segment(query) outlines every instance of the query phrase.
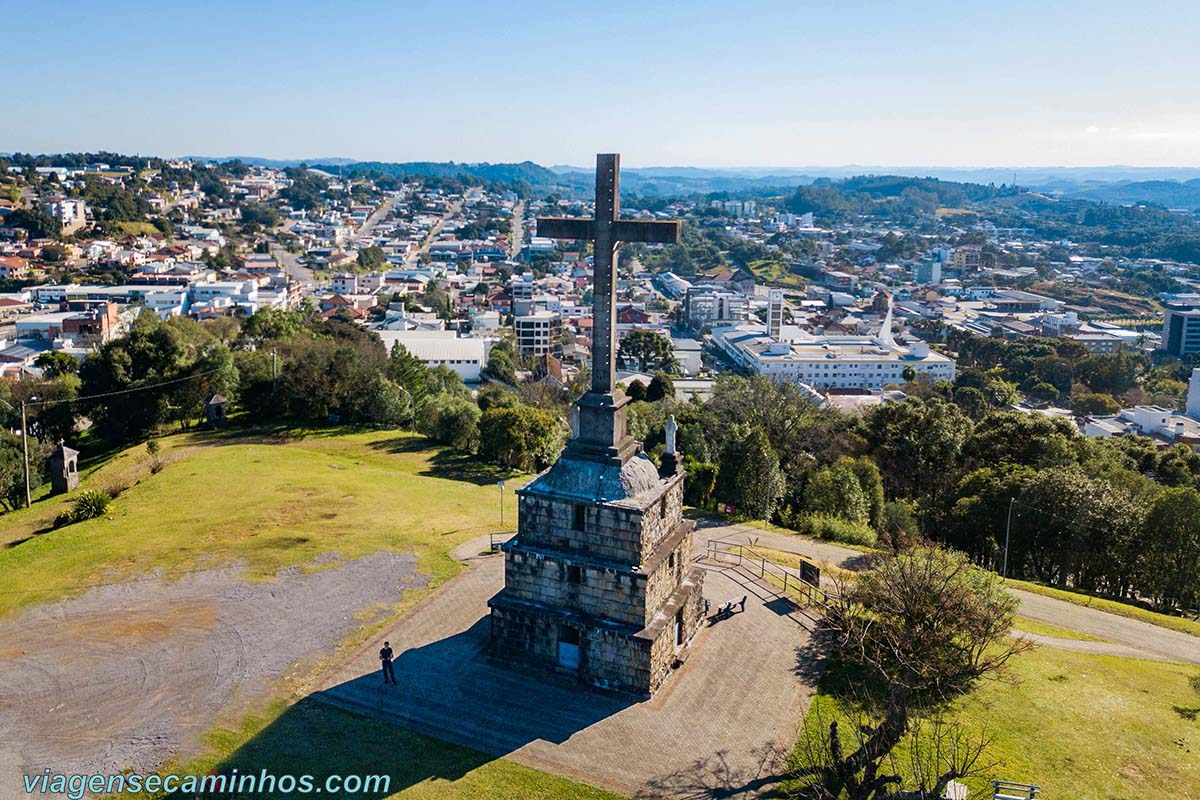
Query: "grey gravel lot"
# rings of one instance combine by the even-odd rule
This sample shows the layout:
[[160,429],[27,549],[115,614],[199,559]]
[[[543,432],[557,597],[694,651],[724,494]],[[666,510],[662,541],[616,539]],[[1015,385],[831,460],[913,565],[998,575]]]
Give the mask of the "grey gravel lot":
[[418,574],[414,555],[385,552],[308,573],[297,567],[282,571],[273,582],[253,583],[242,580],[236,567],[197,572],[169,582],[157,576],[94,589],[79,597],[34,608],[0,624],[0,800],[23,795],[19,774],[39,773],[47,767],[57,773],[104,773],[153,770],[174,755],[191,753],[222,710],[269,688],[295,664],[331,651],[352,630],[399,601],[405,590],[425,586],[428,577]]

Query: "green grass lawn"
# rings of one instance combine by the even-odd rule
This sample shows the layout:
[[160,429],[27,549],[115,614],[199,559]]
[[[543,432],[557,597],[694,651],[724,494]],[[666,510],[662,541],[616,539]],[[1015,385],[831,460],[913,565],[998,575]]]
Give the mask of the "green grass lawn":
[[1013,625],[1017,631],[1049,637],[1086,641],[1103,642],[1107,640],[1095,636],[1045,623],[1029,618],[1015,615]]
[[[83,487],[128,486],[112,503],[106,516],[53,530],[50,523],[69,504],[64,497],[44,497],[31,508],[0,517],[0,615],[81,592],[94,584],[118,582],[157,568],[169,575],[236,562],[249,580],[271,580],[281,567],[309,564],[321,553],[336,552],[348,560],[382,550],[415,551],[420,569],[432,577],[428,590],[406,593],[402,610],[463,569],[449,554],[454,547],[480,535],[500,530],[498,477],[507,477],[506,528],[516,520],[513,488],[521,482],[476,461],[431,449],[423,439],[396,432],[311,431],[285,437],[239,433],[192,433],[161,438],[163,469],[154,474],[143,444],[84,463]],[[393,777],[390,797],[420,800],[443,798],[615,798],[603,791],[419,735],[386,723],[367,720],[291,695],[282,682],[270,695],[224,711],[221,724],[208,736],[204,753],[192,762],[165,765],[163,770],[197,775],[225,762],[298,774],[387,774]],[[394,615],[348,637],[338,652],[354,646]]]
[[765,284],[787,288],[802,288],[808,283],[805,278],[788,270],[787,265],[781,261],[771,260],[752,261],[748,266],[749,271]]
[[1200,621],[1153,612],[1143,607],[1091,595],[1081,592],[1071,591],[1036,583],[1007,578],[1006,583],[1013,587],[1049,597],[1111,613],[1195,636],[1200,636]]
[[[954,706],[952,716],[967,726],[987,731],[994,738],[986,758],[998,763],[986,777],[1039,784],[1044,800],[1113,800],[1117,798],[1200,798],[1200,689],[1199,669],[1183,665],[1077,653],[1043,647],[1017,657],[1011,664],[1011,681],[989,681]],[[808,724],[836,713],[834,701],[823,691],[815,700]],[[977,793],[987,788],[987,779],[967,781]],[[908,758],[902,754],[899,760],[901,771]]]
[[616,794],[425,736],[397,726],[352,714],[309,699],[262,716],[244,718],[236,728],[219,729],[208,736],[210,751],[222,757],[208,757],[180,767],[172,764],[167,772],[202,775],[217,767],[228,773],[233,768],[242,774],[311,775],[321,787],[329,775],[388,776],[388,791],[347,795],[324,792],[323,797],[354,797],[363,800],[458,800],[462,798],[485,798],[497,800],[620,800]]
[[[498,475],[483,464],[429,450],[422,439],[387,431],[335,435],[316,433],[294,439],[237,438],[230,434],[196,433],[163,438],[161,457],[167,466],[152,475],[144,446],[123,450],[84,477],[84,486],[133,485],[111,503],[107,516],[48,531],[55,516],[67,506],[65,497],[49,498],[3,517],[0,535],[0,573],[5,576],[5,590],[0,595],[0,614],[85,590],[89,585],[120,580],[158,567],[170,574],[231,562],[244,563],[244,575],[253,580],[271,579],[280,568],[308,563],[321,554],[335,551],[348,560],[384,549],[413,550],[436,584],[462,569],[448,555],[451,548],[478,535],[500,529]],[[510,525],[515,517],[510,481],[507,499]]]
[[115,222],[115,226],[123,233],[127,235],[162,235],[161,231],[151,223],[147,222],[130,221]]

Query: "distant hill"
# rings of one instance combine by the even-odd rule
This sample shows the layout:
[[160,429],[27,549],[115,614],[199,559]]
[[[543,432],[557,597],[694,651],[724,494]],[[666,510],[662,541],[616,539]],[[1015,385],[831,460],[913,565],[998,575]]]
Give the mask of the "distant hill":
[[[713,168],[685,166],[627,167],[622,170],[622,188],[626,193],[657,197],[728,192],[755,195],[787,195],[797,188],[824,181],[883,177],[990,186],[1017,186],[1059,197],[1085,199],[1121,205],[1149,204],[1200,211],[1200,167],[1136,167],[1117,165],[1086,167],[943,167],[860,165],[768,167],[735,167]],[[594,178],[591,166],[557,165],[546,167],[530,161],[517,163],[401,162],[361,161],[343,157],[277,159],[252,156],[179,156],[185,159],[210,162],[240,161],[252,165],[286,169],[304,164],[331,173],[356,174],[375,172],[396,177],[469,177],[477,181],[503,183],[538,194],[558,193],[584,197],[591,195]],[[24,166],[79,165],[100,161],[117,164],[144,163],[150,156],[125,156],[103,152],[48,155],[0,154]],[[842,187],[878,195],[883,187],[852,186]],[[942,194],[945,188],[925,185],[918,188]]]
[[199,156],[190,155],[176,157],[182,160],[223,163],[233,161],[239,161],[248,165],[280,169],[299,166],[303,164],[316,164],[333,165],[336,173],[336,166],[356,163],[354,159],[338,157],[333,157],[314,159],[274,159],[251,156],[227,156],[221,157]]
[[[525,185],[538,190],[552,190],[562,187],[564,182],[559,175],[541,166],[529,161],[518,163],[478,163],[474,164],[451,162],[396,162],[360,161],[343,165],[343,172],[349,174],[379,173],[399,178],[412,177],[441,177],[448,178],[469,176],[484,181],[492,181],[516,185]],[[309,164],[314,168],[337,172],[338,165],[323,162]]]
[[1195,211],[1200,210],[1200,178],[1180,182],[1168,180],[1130,181],[1103,184],[1095,183],[1067,190],[1065,194],[1074,197],[1117,204],[1134,204],[1143,203],[1160,205],[1169,209],[1180,208]]

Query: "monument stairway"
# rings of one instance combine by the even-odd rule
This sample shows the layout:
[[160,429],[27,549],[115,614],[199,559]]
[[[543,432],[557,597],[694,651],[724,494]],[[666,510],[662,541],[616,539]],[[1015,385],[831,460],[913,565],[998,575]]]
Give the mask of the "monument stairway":
[[521,672],[488,663],[485,656],[486,626],[477,626],[457,637],[465,647],[452,682],[437,679],[439,672],[423,662],[420,654],[408,662],[403,654],[396,660],[397,686],[384,685],[378,671],[322,691],[315,698],[345,710],[405,725],[417,732],[502,756],[538,739],[561,742],[630,704],[624,697],[580,689],[563,677],[542,674],[535,678]]

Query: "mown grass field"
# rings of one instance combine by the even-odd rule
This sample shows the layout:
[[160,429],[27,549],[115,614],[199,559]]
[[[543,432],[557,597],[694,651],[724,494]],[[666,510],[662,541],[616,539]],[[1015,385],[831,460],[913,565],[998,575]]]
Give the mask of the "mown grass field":
[[[1046,800],[1113,800],[1117,798],[1200,798],[1200,691],[1195,686],[1200,670],[1191,666],[1070,652],[1042,646],[1013,660],[1008,681],[988,681],[953,707],[950,717],[975,730],[982,730],[994,738],[985,759],[997,762],[984,778],[967,782],[975,792],[991,794],[986,780],[994,778],[1038,784]],[[810,730],[837,715],[837,705],[823,685],[806,720]],[[903,774],[910,758],[902,751],[897,765]]]
[[[241,774],[255,774],[264,769],[275,775],[313,775],[321,786],[329,775],[386,775],[390,779],[389,792],[346,795],[361,800],[457,800],[468,798],[496,800],[620,800],[618,795],[564,778],[537,771],[514,762],[494,758],[373,719],[365,718],[307,699],[281,712],[246,718],[238,729],[216,731],[208,740],[212,752],[233,754],[224,760],[206,759],[186,766],[186,774],[205,774],[213,767],[238,767]],[[326,792],[322,797],[340,797]]]
[[[0,517],[0,615],[86,591],[92,585],[122,581],[158,568],[168,576],[223,564],[240,563],[247,580],[271,580],[281,568],[297,565],[313,570],[316,557],[334,551],[346,560],[389,549],[416,552],[420,569],[432,577],[428,590],[405,594],[404,608],[463,569],[449,554],[454,547],[480,535],[501,530],[497,478],[507,477],[506,528],[515,522],[514,487],[522,482],[478,462],[429,448],[423,439],[399,432],[308,431],[297,433],[191,433],[161,438],[162,469],[154,474],[144,444],[102,458],[98,465],[83,464],[83,487],[126,486],[104,517],[52,530],[53,519],[69,505],[65,497],[42,498],[31,508]],[[420,800],[460,797],[606,799],[615,796],[586,785],[476,753],[381,722],[363,719],[293,695],[282,685],[271,695],[225,712],[222,722],[207,736],[204,753],[185,762],[164,765],[164,771],[199,775],[220,764],[247,763],[283,774],[387,774],[393,777],[390,797]],[[344,647],[363,641],[361,630]]]
[[1038,621],[1030,618],[1019,616],[1014,617],[1013,626],[1016,631],[1050,637],[1084,641],[1105,642],[1102,638]]
[[[127,448],[84,476],[84,487],[130,486],[111,503],[107,516],[51,530],[53,519],[68,505],[65,497],[48,498],[0,518],[0,574],[5,575],[5,591],[0,594],[0,614],[82,591],[92,584],[116,581],[157,568],[168,575],[230,562],[242,563],[249,580],[271,579],[281,567],[308,564],[321,554],[335,552],[347,560],[385,549],[413,550],[436,584],[461,570],[448,554],[453,547],[476,536],[500,529],[498,474],[489,467],[427,448],[423,439],[395,432],[334,434],[315,432],[287,439],[196,433],[162,438],[162,471],[152,475],[145,446]],[[515,520],[511,481],[508,488],[508,522]]]

